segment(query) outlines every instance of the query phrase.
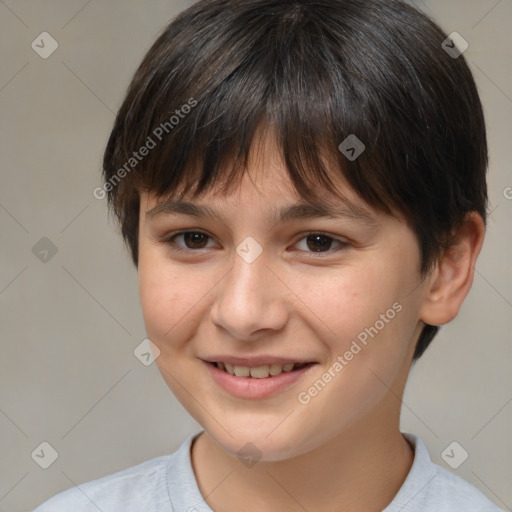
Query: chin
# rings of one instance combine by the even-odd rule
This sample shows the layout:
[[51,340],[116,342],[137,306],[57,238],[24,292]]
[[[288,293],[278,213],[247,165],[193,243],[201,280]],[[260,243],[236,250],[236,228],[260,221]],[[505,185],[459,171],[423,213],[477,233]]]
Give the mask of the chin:
[[252,427],[241,426],[240,428],[226,426],[227,432],[217,426],[212,430],[208,430],[209,435],[219,447],[229,454],[242,460],[255,460],[267,462],[274,462],[288,460],[308,451],[312,447],[308,446],[307,439],[312,437],[302,432],[295,435],[288,429],[279,427],[275,430],[264,428],[259,424]]

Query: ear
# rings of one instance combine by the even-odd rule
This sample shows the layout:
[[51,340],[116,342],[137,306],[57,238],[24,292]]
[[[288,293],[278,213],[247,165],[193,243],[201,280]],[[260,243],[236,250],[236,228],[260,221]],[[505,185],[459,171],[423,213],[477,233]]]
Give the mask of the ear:
[[483,243],[485,232],[485,225],[481,216],[475,212],[469,212],[460,227],[455,233],[455,242],[453,246],[443,252],[436,267],[429,277],[429,284],[426,290],[426,295],[422,306],[420,318],[425,323],[436,326],[446,324],[455,318],[472,285],[473,281],[476,261]]

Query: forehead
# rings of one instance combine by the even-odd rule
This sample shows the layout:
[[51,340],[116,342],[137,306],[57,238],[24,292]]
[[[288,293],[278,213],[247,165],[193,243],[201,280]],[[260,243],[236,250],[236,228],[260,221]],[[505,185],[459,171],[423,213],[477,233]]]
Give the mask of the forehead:
[[253,207],[265,210],[270,221],[287,220],[295,218],[337,216],[341,213],[356,218],[366,218],[369,222],[376,213],[372,207],[363,201],[349,185],[333,156],[326,153],[321,154],[333,185],[331,189],[326,187],[308,189],[312,197],[308,198],[302,197],[292,182],[274,132],[267,127],[258,131],[251,146],[246,167],[237,183],[224,181],[215,184],[198,195],[189,194],[183,187],[164,197],[158,197],[150,192],[143,194],[142,208],[152,216],[162,213],[182,213],[197,216],[208,216],[215,217],[219,209],[238,209],[248,202]]
[[251,174],[247,173],[243,176],[239,185],[228,194],[215,190],[207,191],[195,199],[186,194],[179,197],[173,195],[161,198],[147,194],[141,204],[142,213],[148,221],[170,215],[183,215],[199,219],[215,219],[226,224],[228,218],[236,218],[263,217],[264,222],[273,225],[280,223],[314,219],[334,219],[350,221],[363,225],[374,226],[379,223],[377,213],[345,190],[343,197],[337,196],[328,191],[319,191],[313,199],[302,198],[294,188],[284,169],[279,169],[279,177],[267,172],[266,177],[258,176],[256,184]]

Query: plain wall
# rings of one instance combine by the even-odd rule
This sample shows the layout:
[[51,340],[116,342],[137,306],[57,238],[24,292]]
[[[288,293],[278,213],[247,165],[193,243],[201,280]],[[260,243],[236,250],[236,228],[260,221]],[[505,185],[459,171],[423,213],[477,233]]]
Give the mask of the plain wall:
[[[27,512],[62,489],[118,471],[156,456],[173,452],[187,435],[200,429],[168,390],[155,365],[143,366],[132,352],[146,335],[138,301],[137,275],[112,221],[107,218],[106,201],[93,198],[92,190],[101,184],[101,158],[114,118],[134,70],[164,25],[191,2],[184,1],[56,0],[42,2],[6,0],[0,3],[0,39],[2,47],[0,74],[0,132],[1,166],[0,213],[1,247],[0,288],[1,317],[0,366],[0,511]],[[512,111],[511,37],[512,2],[505,0],[417,1],[449,33],[457,31],[470,43],[466,54],[481,93],[488,127],[490,165],[488,177],[491,212],[483,251],[478,261],[473,288],[456,319],[443,330],[412,371],[405,394],[401,429],[419,435],[426,443],[435,462],[449,469],[440,454],[454,440],[470,453],[468,458],[455,472],[479,488],[502,509],[512,510],[512,381],[511,377],[512,287],[512,176],[510,167]],[[30,454],[45,440],[58,451],[58,459],[46,470],[37,466]],[[48,31],[60,46],[47,60],[40,57],[30,45],[42,31]]]

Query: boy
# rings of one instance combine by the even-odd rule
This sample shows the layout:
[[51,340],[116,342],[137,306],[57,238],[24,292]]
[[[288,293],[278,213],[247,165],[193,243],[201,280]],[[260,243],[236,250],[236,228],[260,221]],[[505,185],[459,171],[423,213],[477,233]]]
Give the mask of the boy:
[[118,512],[206,511],[439,512],[488,512],[500,510],[472,485],[432,463],[420,438],[399,431],[400,405],[411,364],[421,356],[441,326],[454,318],[470,289],[485,230],[487,146],[482,109],[473,78],[462,56],[446,50],[456,47],[430,19],[401,1],[359,0],[209,0],[196,3],[175,19],[155,42],[136,73],[117,118],[104,155],[104,184],[94,195],[107,194],[138,270],[140,298],[148,336],[161,374],[182,404],[205,430],[188,438],[178,451],[62,492],[38,508],[37,512],[91,511]]

